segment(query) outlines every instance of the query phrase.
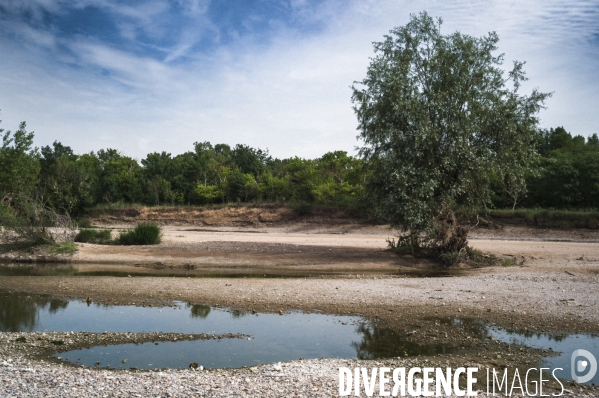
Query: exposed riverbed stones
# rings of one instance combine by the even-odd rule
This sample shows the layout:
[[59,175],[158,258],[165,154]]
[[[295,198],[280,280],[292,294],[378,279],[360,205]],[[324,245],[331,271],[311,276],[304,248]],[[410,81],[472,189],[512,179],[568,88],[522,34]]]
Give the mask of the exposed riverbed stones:
[[133,343],[138,344],[150,342],[173,342],[220,339],[243,339],[250,338],[250,335],[229,333],[223,334],[192,334],[156,332],[146,333],[131,333],[109,332],[98,333],[78,332],[19,332],[17,333],[0,333],[0,344],[2,349],[14,350],[31,359],[41,359],[51,362],[59,362],[55,354],[77,349],[88,348],[96,346],[102,346]]
[[[255,366],[238,369],[174,370],[169,369],[153,371],[94,369],[64,365],[30,357],[27,345],[44,335],[40,333],[0,333],[0,397],[38,397],[42,398],[65,397],[129,396],[152,397],[292,397],[324,397],[337,396],[339,391],[339,367],[356,368],[391,367],[455,367],[467,365],[480,367],[493,366],[492,362],[468,359],[460,355],[450,355],[420,358],[391,358],[387,360],[358,360],[336,359],[304,360]],[[566,393],[563,397],[590,397],[599,396],[599,387],[565,383]],[[79,333],[47,333],[46,338],[55,340],[74,341],[79,337]],[[26,337],[26,344],[13,342],[18,337]],[[544,392],[559,392],[554,386]],[[484,382],[476,386],[483,391]]]

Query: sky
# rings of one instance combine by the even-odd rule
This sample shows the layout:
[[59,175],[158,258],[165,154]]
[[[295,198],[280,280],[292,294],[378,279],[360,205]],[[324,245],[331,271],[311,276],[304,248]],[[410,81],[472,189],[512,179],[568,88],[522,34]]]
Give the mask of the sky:
[[526,94],[534,88],[553,93],[540,115],[542,128],[563,126],[573,134],[586,136],[599,132],[599,0],[498,0],[415,1],[401,0],[0,0],[0,128],[16,131],[20,121],[26,121],[28,130],[35,131],[35,145],[42,146],[58,141],[80,153],[111,147],[140,160],[148,153],[166,151],[174,155],[192,150],[194,142],[241,144],[269,150],[272,156],[316,158],[329,151],[344,150],[356,154],[357,121],[351,105],[351,84],[364,78],[373,51],[372,42],[381,41],[391,28],[408,23],[410,14],[424,11],[443,20],[442,32],[447,34],[457,31],[479,37],[493,30],[499,34],[499,52],[505,53],[505,69],[509,69],[513,60],[526,61],[525,70],[530,80],[520,88]]

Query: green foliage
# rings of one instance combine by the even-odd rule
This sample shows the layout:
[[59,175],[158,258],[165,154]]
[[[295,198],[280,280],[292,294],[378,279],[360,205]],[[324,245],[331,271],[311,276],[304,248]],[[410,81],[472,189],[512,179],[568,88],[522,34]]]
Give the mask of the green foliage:
[[161,243],[161,230],[159,226],[153,223],[139,223],[131,230],[121,233],[114,243],[120,245],[153,245]]
[[56,243],[50,246],[50,253],[54,255],[61,255],[65,256],[69,255],[74,255],[78,250],[77,246],[74,242],[70,241]]
[[292,202],[291,207],[292,211],[298,216],[303,216],[309,214],[309,213],[313,206],[311,203],[303,201]]
[[196,194],[202,204],[214,203],[218,200],[224,200],[225,192],[216,185],[210,185],[206,186],[202,185],[198,185],[196,188]]
[[500,265],[504,267],[513,266],[517,265],[517,259],[514,257],[511,258],[503,259],[500,261]]
[[33,143],[34,133],[26,131],[26,123],[22,122],[17,130],[14,134],[9,131],[0,130],[0,134],[3,133],[2,138],[2,145],[0,148],[0,200],[5,201],[9,201],[14,197],[21,195],[32,197],[38,181],[38,177],[40,169],[38,149],[32,147]]
[[530,191],[527,200],[523,202],[523,206],[564,209],[585,208],[597,208],[599,204],[599,140],[595,134],[586,140],[580,136],[573,136],[561,127],[544,132],[538,146],[543,157],[540,164],[541,168],[538,174],[529,178]]
[[21,196],[17,196],[8,201],[0,201],[0,244],[33,246],[49,244],[53,244],[58,241],[72,240],[73,223],[68,215],[62,215],[47,207],[37,201]]
[[[377,44],[379,56],[375,58],[362,88],[354,87],[354,103],[364,138],[363,158],[356,158],[343,151],[331,151],[316,159],[291,158],[281,159],[271,157],[267,151],[246,146],[195,142],[193,150],[174,156],[165,152],[149,154],[139,162],[111,148],[85,154],[75,154],[71,148],[57,141],[38,150],[33,147],[33,133],[28,133],[23,122],[15,133],[1,131],[3,139],[0,151],[0,220],[24,233],[29,229],[43,234],[30,239],[41,242],[49,221],[41,223],[33,208],[79,218],[98,208],[123,207],[131,205],[194,205],[277,202],[290,203],[298,211],[313,205],[342,207],[360,211],[375,221],[408,225],[407,230],[417,231],[427,225],[429,237],[445,235],[434,222],[442,203],[451,211],[457,208],[474,215],[484,210],[490,198],[493,208],[596,209],[599,205],[599,139],[596,134],[587,138],[572,135],[562,127],[536,131],[536,111],[540,108],[544,93],[523,97],[502,86],[501,94],[477,91],[478,82],[470,91],[457,89],[470,72],[492,89],[500,58],[488,55],[476,65],[472,65],[477,56],[494,46],[495,35],[477,39],[457,34],[446,36],[425,31],[430,27],[423,18],[418,40],[440,46],[437,52],[432,51],[429,58],[417,53],[410,58],[387,42]],[[530,222],[538,226],[596,228],[595,219],[559,219],[551,212]],[[432,71],[443,69],[434,76],[410,92],[410,83],[400,82],[406,74],[413,78],[419,77],[410,62],[418,57]],[[520,63],[508,77],[518,82],[522,79]],[[488,95],[487,109],[476,101]],[[394,75],[392,67],[403,64],[401,73]],[[407,27],[394,35],[411,34]],[[387,79],[377,83],[379,74]],[[465,60],[453,64],[457,56]],[[524,117],[528,124],[517,124]]]
[[83,229],[81,229],[75,238],[75,242],[89,243],[100,244],[105,244],[110,243],[111,239],[111,230]]
[[[494,173],[509,185],[521,184],[526,170],[537,159],[533,144],[537,136],[538,113],[548,95],[535,90],[528,96],[518,94],[519,83],[525,79],[521,63],[516,62],[506,78],[502,68],[503,56],[493,54],[497,49],[498,36],[494,33],[478,38],[458,33],[441,35],[441,19],[436,21],[425,13],[412,17],[408,25],[393,29],[383,42],[374,43],[375,54],[364,79],[354,85],[352,98],[359,125],[360,137],[365,143],[360,153],[366,161],[368,169],[367,193],[381,216],[403,231],[402,242],[449,248],[448,253],[466,246],[466,231],[461,230],[454,221],[451,209],[459,206],[475,209],[485,208],[491,201],[490,181]],[[509,79],[513,82],[512,89],[504,85]]]
[[76,221],[77,228],[93,228],[92,224],[90,219],[86,218],[81,218]]

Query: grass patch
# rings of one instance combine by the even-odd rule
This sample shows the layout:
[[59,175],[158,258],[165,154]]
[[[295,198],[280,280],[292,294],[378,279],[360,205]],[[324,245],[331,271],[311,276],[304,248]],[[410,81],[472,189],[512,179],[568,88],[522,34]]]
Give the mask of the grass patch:
[[464,263],[475,268],[486,266],[497,265],[497,259],[495,255],[491,254],[485,254],[479,250],[478,250],[468,246],[458,252],[443,252],[437,254],[437,258],[444,267],[450,267],[460,263]]
[[157,224],[151,223],[140,223],[136,225],[134,229],[123,232],[121,232],[118,238],[114,240],[114,243],[120,245],[153,245],[161,243],[161,229]]
[[513,258],[505,258],[500,261],[500,265],[504,267],[514,266],[517,265],[517,260],[514,256]]
[[65,241],[67,242],[62,242],[54,244],[50,246],[50,253],[54,255],[74,255],[78,250],[78,249],[75,243],[70,241]]
[[110,243],[111,239],[111,231],[109,230],[81,229],[75,238],[75,242],[89,243],[102,244],[106,244]]

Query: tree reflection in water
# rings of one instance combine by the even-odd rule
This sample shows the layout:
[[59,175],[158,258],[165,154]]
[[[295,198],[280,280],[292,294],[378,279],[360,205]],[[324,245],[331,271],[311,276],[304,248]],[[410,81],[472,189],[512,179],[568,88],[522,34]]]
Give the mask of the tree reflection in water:
[[191,307],[191,316],[194,318],[202,318],[202,319],[206,318],[209,314],[211,310],[211,307],[207,305],[189,305],[188,303],[188,308]]
[[359,324],[356,330],[362,337],[362,341],[358,343],[354,342],[351,344],[356,350],[357,358],[365,360],[371,359],[396,357],[401,356],[430,355],[442,353],[450,353],[454,351],[441,344],[418,344],[405,340],[405,337],[398,332],[388,328],[382,328],[365,324]]
[[28,295],[23,293],[3,292],[0,295],[0,331],[8,332],[31,331],[35,328],[39,315],[39,311],[47,308],[48,312],[53,314],[68,307],[68,301],[47,296],[41,295]]
[[7,264],[0,264],[0,276],[56,276],[60,275],[64,276],[69,275],[73,275],[77,273],[77,269],[71,265],[57,264],[28,264],[16,263],[18,264],[9,263]]

